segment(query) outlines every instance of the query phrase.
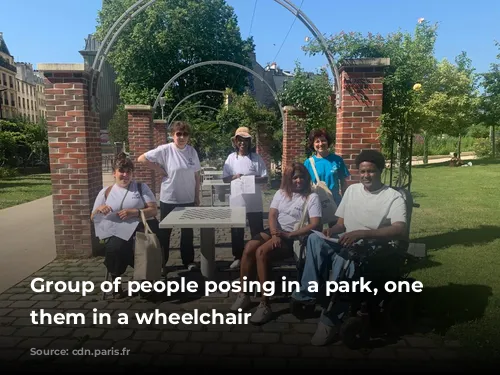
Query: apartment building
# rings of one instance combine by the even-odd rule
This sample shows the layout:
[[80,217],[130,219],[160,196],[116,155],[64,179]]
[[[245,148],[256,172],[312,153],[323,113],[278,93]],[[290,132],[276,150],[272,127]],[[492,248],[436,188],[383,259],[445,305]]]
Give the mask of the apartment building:
[[14,57],[11,55],[3,36],[3,32],[0,32],[0,118],[8,119],[20,116],[24,116],[28,120],[32,122],[37,122],[42,118],[46,118],[46,112],[44,88],[44,80],[42,75],[34,70],[32,64],[21,62],[15,62]]
[[13,56],[11,55],[3,37],[3,33],[0,32],[0,119],[5,118],[11,118],[15,116],[16,112],[16,84],[15,86],[17,70],[15,65]]
[[45,118],[46,108],[45,109],[44,88],[44,81],[43,76],[39,73],[34,71],[32,64],[21,62],[17,62],[16,65],[17,71],[16,78],[17,100],[17,113],[20,115],[25,117],[32,122],[37,122],[41,118]]

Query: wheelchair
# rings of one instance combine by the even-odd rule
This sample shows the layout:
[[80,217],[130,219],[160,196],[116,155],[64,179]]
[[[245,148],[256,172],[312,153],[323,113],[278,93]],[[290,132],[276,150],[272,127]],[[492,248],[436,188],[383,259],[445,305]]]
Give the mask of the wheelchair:
[[[343,261],[343,266],[338,276],[333,280],[331,270],[329,281],[335,281],[340,285],[343,280],[350,285],[363,278],[366,282],[370,281],[370,292],[352,291],[347,292],[337,291],[327,296],[324,284],[318,294],[318,299],[312,303],[307,303],[290,300],[290,312],[300,319],[310,317],[318,304],[328,313],[336,313],[336,308],[340,305],[344,305],[339,313],[337,326],[340,340],[350,349],[359,349],[374,335],[394,335],[402,333],[406,329],[410,329],[413,323],[417,300],[411,290],[411,286],[416,280],[409,276],[411,268],[418,260],[407,252],[410,240],[401,240],[384,243],[373,241],[360,241],[349,248],[344,248],[339,256]],[[307,236],[300,240],[300,252],[295,256],[298,275],[298,280],[301,280],[305,259],[305,247],[307,240]],[[413,207],[418,207],[413,201],[409,192],[404,189],[396,188],[401,192],[405,199],[407,207],[407,238],[409,238],[411,216]],[[389,282],[394,286],[403,285],[401,293],[397,290],[389,292],[384,286]],[[353,276],[349,277],[347,273],[353,267]],[[376,287],[377,293],[372,293]]]

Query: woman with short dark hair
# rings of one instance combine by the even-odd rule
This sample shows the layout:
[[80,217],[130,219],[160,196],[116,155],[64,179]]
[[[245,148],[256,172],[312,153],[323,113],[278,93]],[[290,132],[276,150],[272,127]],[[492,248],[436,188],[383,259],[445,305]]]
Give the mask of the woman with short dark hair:
[[[120,153],[114,161],[112,166],[115,183],[108,187],[103,188],[98,194],[94,203],[91,218],[94,222],[97,237],[105,243],[105,259],[104,263],[113,280],[124,274],[128,266],[134,267],[134,240],[136,231],[144,229],[140,212],[142,210],[146,218],[154,218],[157,213],[157,205],[155,196],[146,183],[140,184],[133,179],[134,165],[125,153]],[[125,297],[121,287],[118,292],[113,294],[115,298]]]
[[325,129],[313,129],[310,133],[308,139],[308,146],[313,151],[313,155],[309,158],[305,160],[304,164],[310,174],[313,183],[317,183],[312,163],[313,162],[320,180],[325,182],[332,193],[334,199],[337,206],[340,204],[341,198],[347,188],[347,184],[346,180],[350,175],[342,157],[330,151],[330,147],[334,141]]

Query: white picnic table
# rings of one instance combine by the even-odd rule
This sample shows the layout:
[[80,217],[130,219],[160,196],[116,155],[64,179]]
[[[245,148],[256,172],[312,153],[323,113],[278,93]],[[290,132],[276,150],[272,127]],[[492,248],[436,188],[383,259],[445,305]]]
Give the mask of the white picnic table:
[[217,193],[217,187],[226,186],[226,187],[230,187],[230,183],[226,183],[222,181],[224,180],[218,179],[213,179],[211,180],[203,180],[202,185],[202,189],[207,188],[211,189],[210,190],[210,206],[214,206],[214,197]]
[[200,228],[201,274],[209,280],[214,280],[215,276],[215,228],[246,228],[246,209],[243,207],[177,207],[162,220],[159,225],[160,228]]

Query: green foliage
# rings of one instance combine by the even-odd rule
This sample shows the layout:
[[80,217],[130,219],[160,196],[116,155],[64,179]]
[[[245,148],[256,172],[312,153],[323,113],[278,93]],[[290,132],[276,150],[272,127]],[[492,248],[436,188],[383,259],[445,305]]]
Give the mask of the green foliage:
[[[429,136],[427,155],[448,155],[452,152],[457,152],[459,138],[451,136]],[[423,138],[420,136],[415,136],[412,151],[412,156],[424,156],[424,147]],[[475,151],[473,146],[476,139],[469,136],[460,138],[462,152],[466,152]]]
[[[481,105],[482,113],[482,120],[486,123],[492,125],[500,125],[500,62],[491,64],[490,71],[482,75],[483,80],[481,84],[484,89],[484,94],[482,97]],[[495,45],[500,49],[500,43],[496,41]],[[500,60],[500,52],[497,56],[497,60]]]
[[471,125],[468,129],[467,136],[474,138],[485,138],[489,136],[489,128],[485,124],[479,123],[481,124],[475,124]]
[[48,148],[47,125],[44,119],[37,124],[29,122],[22,118],[16,118],[9,120],[0,120],[0,166],[13,168],[24,167],[32,167],[39,166],[47,168],[49,164],[48,155]]
[[217,122],[220,129],[220,132],[231,147],[229,139],[233,136],[236,129],[241,126],[249,127],[255,141],[259,136],[274,140],[271,144],[270,154],[272,159],[276,161],[280,160],[282,155],[282,122],[277,107],[270,109],[259,104],[254,98],[247,94],[237,95],[231,90],[227,90],[226,93],[229,98],[229,106],[222,106],[217,118]]
[[294,73],[294,79],[286,83],[284,89],[278,93],[279,98],[283,106],[292,106],[305,113],[305,118],[301,119],[296,119],[302,122],[306,129],[306,135],[313,129],[318,128],[326,128],[333,134],[335,133],[336,117],[336,113],[334,105],[331,100],[332,90],[332,84],[329,79],[327,72],[323,69],[317,74],[310,74],[305,72],[297,61]]
[[[127,104],[152,104],[167,81],[178,72],[193,64],[210,60],[224,60],[250,66],[249,53],[254,48],[252,40],[242,40],[233,9],[222,0],[165,0],[158,1],[138,15],[134,19],[121,33],[107,58],[115,70],[123,102]],[[237,68],[223,65],[199,67],[181,76],[166,93],[167,101],[165,111],[170,112],[175,104],[190,93],[205,89],[218,89],[223,90],[227,87],[232,87],[238,92],[242,92],[247,82],[247,76]],[[103,3],[103,9],[99,12],[96,36],[101,41],[111,26],[135,0],[110,0]],[[219,95],[207,95],[204,99],[204,104],[218,107],[222,103]]]
[[128,143],[128,116],[127,112],[124,108],[124,106],[118,106],[113,116],[108,125],[108,131],[110,142],[121,142]]
[[[488,138],[479,138],[477,139],[476,139],[473,146],[473,150],[475,153],[477,157],[491,157],[493,156],[492,145],[492,141]],[[496,146],[496,154],[498,155],[500,152],[500,140],[496,140],[495,142]]]

